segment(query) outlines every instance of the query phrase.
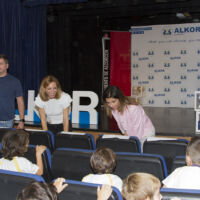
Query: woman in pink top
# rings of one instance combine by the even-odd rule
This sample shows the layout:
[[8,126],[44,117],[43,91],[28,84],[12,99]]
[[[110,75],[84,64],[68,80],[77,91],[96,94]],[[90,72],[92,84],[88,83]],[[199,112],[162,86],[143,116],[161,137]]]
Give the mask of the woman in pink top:
[[118,126],[122,133],[122,134],[130,136],[137,136],[140,140],[143,143],[147,138],[148,137],[155,135],[155,129],[151,121],[147,115],[142,107],[132,100],[124,95],[120,89],[116,86],[108,86],[106,90],[104,91],[103,96],[104,105],[106,110],[107,115],[111,117],[113,115],[115,119],[117,122]]

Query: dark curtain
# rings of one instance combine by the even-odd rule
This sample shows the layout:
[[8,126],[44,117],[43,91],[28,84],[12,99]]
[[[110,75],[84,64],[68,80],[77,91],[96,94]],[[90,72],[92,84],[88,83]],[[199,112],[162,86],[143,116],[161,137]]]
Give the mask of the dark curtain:
[[0,3],[0,53],[8,55],[9,61],[9,73],[17,77],[21,81],[22,85],[24,91],[25,103],[27,103],[27,98],[28,90],[36,90],[36,94],[37,93],[41,80],[46,74],[46,6],[29,7],[25,7],[22,5],[20,0],[1,0]]
[[20,0],[22,1],[24,5],[31,6],[43,5],[54,4],[69,3],[75,3],[82,2],[86,2],[89,0]]

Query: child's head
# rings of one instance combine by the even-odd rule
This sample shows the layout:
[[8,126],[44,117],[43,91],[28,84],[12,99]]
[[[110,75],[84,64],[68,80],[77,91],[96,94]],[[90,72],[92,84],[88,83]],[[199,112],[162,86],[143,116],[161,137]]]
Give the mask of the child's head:
[[116,156],[114,152],[111,149],[103,147],[99,147],[101,148],[97,148],[91,157],[90,162],[92,168],[95,173],[99,174],[112,173],[114,170],[116,166]]
[[126,178],[123,182],[122,193],[123,197],[127,200],[161,200],[162,196],[160,194],[160,190],[161,184],[159,180],[159,179],[152,175],[147,173],[133,173],[126,177]]
[[200,165],[200,137],[194,136],[196,137],[192,137],[191,140],[188,145],[186,151],[186,162],[188,166],[189,164],[189,166],[193,164]]
[[23,156],[24,154],[27,150],[28,145],[29,141],[29,134],[24,130],[13,130],[6,132],[2,139],[2,154],[5,159],[11,160],[16,156]]
[[17,199],[18,200],[51,200],[57,200],[57,195],[56,188],[49,184],[40,182],[32,182],[18,194]]

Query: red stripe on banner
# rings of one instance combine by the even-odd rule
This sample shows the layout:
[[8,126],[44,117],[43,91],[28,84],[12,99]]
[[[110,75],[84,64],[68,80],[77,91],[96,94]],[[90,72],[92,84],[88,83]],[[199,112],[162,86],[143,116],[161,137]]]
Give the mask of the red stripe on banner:
[[118,86],[123,92],[126,96],[130,96],[131,94],[131,60],[130,56],[131,48],[131,33],[129,32],[111,32],[110,37],[110,84]]

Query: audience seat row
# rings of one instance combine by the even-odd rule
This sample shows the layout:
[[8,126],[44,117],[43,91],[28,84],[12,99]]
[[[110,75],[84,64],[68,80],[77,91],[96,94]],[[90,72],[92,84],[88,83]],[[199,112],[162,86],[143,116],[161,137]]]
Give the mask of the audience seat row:
[[[161,180],[168,174],[178,166],[182,166],[185,165],[184,156],[176,158],[176,156],[185,155],[188,140],[156,140],[146,141],[143,146],[143,153],[141,153],[141,146],[139,140],[135,137],[111,135],[100,135],[96,143],[97,147],[104,146],[111,148],[117,153],[118,163],[115,173],[123,178],[130,173],[140,171],[152,173]],[[54,139],[54,135],[50,131],[34,130],[27,130],[30,134],[30,144],[42,144],[48,147],[52,153],[47,149],[43,156],[43,160],[45,168],[44,178],[48,181],[64,174],[63,169],[65,172],[65,177],[70,179],[79,180],[86,174],[91,173],[89,160],[91,155],[95,148],[95,145],[93,136],[89,134],[65,133],[59,133]],[[29,150],[25,156],[30,160],[35,163],[35,147],[30,145]],[[7,130],[5,129],[0,129],[0,140],[4,132]],[[152,162],[154,167],[151,166],[152,164],[146,164],[147,162],[151,163]],[[75,147],[72,149],[64,147]],[[79,175],[76,170],[80,171]],[[155,167],[155,163],[157,163],[157,167]],[[81,171],[79,169],[81,164]],[[74,160],[78,160],[75,163]],[[88,169],[85,171],[82,169]],[[79,147],[80,149],[75,149]],[[83,167],[84,163],[85,167]]]
[[[41,176],[28,174],[26,173],[13,172],[4,170],[0,170],[0,183],[1,193],[0,195],[1,199],[11,200],[16,199],[17,194],[31,182],[33,181],[37,181],[44,182],[44,180]],[[86,200],[92,200],[96,199],[97,184],[85,183],[78,181],[68,180],[67,178],[66,183],[68,183],[68,187],[64,189],[62,193],[59,194],[59,199],[62,200],[70,199],[71,200],[75,200],[79,199]],[[191,190],[179,189],[161,188],[162,200],[169,200],[175,197],[177,197],[181,199],[182,200],[195,200],[199,199],[200,194],[200,190]],[[108,200],[121,200],[123,199],[120,193],[117,188],[113,187],[113,191],[111,196]]]

